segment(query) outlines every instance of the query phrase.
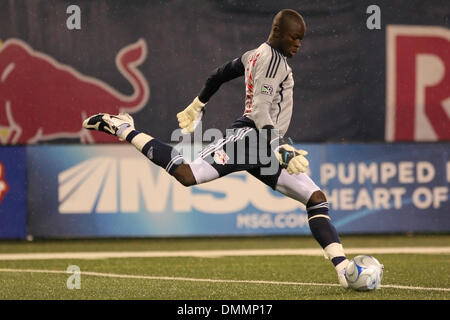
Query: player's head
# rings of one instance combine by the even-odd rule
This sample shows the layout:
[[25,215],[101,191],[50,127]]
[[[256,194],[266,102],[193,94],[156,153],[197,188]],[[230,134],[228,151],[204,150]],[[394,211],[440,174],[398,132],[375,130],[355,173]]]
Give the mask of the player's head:
[[275,15],[272,24],[272,26],[268,41],[270,45],[278,49],[284,55],[289,58],[296,54],[300,47],[300,44],[306,32],[306,26],[303,18],[297,11],[290,9],[283,9]]

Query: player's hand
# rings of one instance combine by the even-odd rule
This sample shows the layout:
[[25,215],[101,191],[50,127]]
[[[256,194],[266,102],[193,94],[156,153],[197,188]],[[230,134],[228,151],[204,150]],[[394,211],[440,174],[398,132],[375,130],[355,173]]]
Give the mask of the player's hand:
[[305,172],[308,168],[310,162],[304,157],[309,153],[304,150],[297,150],[292,146],[288,144],[283,144],[276,149],[275,153],[282,167],[286,168],[287,172],[290,174],[297,174]]
[[196,97],[191,104],[182,111],[177,114],[177,116],[180,128],[184,129],[189,132],[193,132],[195,128],[194,121],[198,119],[201,114],[202,108],[206,105],[203,103]]

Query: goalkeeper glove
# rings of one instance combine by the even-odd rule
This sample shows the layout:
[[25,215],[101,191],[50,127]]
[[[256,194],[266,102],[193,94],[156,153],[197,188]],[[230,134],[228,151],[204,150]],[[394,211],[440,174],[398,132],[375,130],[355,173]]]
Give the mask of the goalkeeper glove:
[[273,149],[276,156],[282,167],[286,169],[289,174],[297,174],[302,173],[306,171],[309,165],[309,161],[304,157],[309,153],[304,150],[297,150],[292,146],[289,138],[278,138],[278,145]]
[[183,133],[193,132],[195,128],[201,120],[202,115],[204,111],[203,109],[205,104],[200,101],[198,97],[196,97],[191,104],[182,111],[177,114],[177,116],[180,128],[182,128]]

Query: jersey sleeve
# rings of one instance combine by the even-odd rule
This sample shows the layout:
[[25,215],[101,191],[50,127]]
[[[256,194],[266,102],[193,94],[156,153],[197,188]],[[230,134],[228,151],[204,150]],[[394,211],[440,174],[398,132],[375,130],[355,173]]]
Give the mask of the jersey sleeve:
[[211,97],[215,94],[223,83],[227,82],[236,78],[244,75],[245,73],[244,65],[242,63],[241,58],[237,58],[233,60],[226,63],[220,67],[216,68],[207,80],[204,86],[198,96],[200,101],[204,103],[208,102]]
[[270,111],[276,91],[285,78],[286,77],[284,57],[272,48],[271,54],[267,54],[262,56],[256,61],[254,69],[253,89],[252,114],[252,118],[258,129],[268,126],[275,126],[270,115]]

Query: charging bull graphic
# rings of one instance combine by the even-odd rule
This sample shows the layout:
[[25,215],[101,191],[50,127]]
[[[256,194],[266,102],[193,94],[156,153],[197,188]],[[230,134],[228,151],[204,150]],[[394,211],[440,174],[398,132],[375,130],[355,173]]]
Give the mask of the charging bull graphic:
[[129,96],[124,95],[100,80],[82,74],[71,67],[58,62],[48,55],[35,51],[23,41],[16,39],[9,39],[0,46],[0,144],[27,144],[60,138],[79,138],[82,143],[103,142],[117,142],[114,137],[85,130],[81,126],[82,121],[90,115],[96,113],[103,112],[116,114],[122,112],[135,113],[145,106],[149,96],[149,88],[146,80],[137,68],[145,60],[147,52],[145,41],[141,39],[135,43],[122,48],[116,56],[116,65],[120,72],[129,82],[133,88],[133,94]]

